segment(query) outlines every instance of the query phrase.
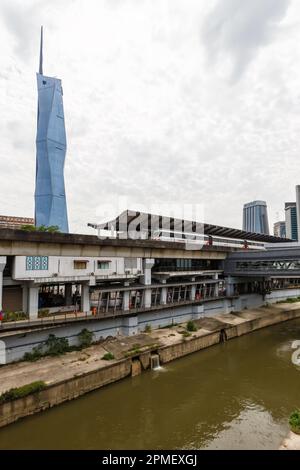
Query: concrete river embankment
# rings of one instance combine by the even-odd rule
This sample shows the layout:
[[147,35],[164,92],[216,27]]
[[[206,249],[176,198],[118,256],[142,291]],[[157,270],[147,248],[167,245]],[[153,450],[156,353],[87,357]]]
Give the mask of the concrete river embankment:
[[[198,329],[187,336],[182,325],[177,325],[132,337],[112,339],[78,352],[68,353],[59,357],[42,359],[34,363],[21,362],[4,366],[0,369],[0,393],[14,387],[18,387],[42,379],[47,385],[46,389],[32,395],[0,405],[0,425],[4,426],[26,416],[73,399],[98,388],[126,377],[139,374],[144,370],[151,368],[151,356],[158,354],[162,366],[176,359],[203,349],[207,350],[183,360],[190,361],[195,365],[199,360],[199,372],[202,384],[218,397],[219,392],[226,393],[226,386],[224,391],[217,390],[216,378],[222,363],[226,363],[224,374],[228,373],[228,364],[233,366],[242,354],[246,369],[250,360],[256,359],[256,369],[262,379],[264,371],[259,372],[264,358],[258,356],[258,351],[252,348],[231,351],[229,345],[239,341],[226,341],[265,327],[291,320],[296,321],[299,338],[295,335],[293,339],[300,339],[300,320],[294,320],[300,317],[300,304],[278,304],[253,310],[246,310],[232,314],[223,314],[210,318],[205,318],[195,321]],[[204,363],[202,356],[213,350],[216,364],[210,364],[211,370],[207,370],[209,363]],[[145,391],[144,387],[135,387],[135,399],[138,404]],[[276,382],[266,383],[268,399],[272,400],[272,386],[278,386]],[[7,428],[6,432],[13,432],[16,426],[26,426],[26,422],[32,417]],[[106,352],[114,354],[114,360],[108,361],[101,359]],[[186,388],[184,372],[176,388]],[[141,375],[134,380],[148,380],[153,373]],[[218,350],[222,344],[215,348],[207,348],[221,342],[229,349]],[[107,395],[107,390],[116,390],[115,387],[107,387],[98,393]],[[234,381],[238,388],[245,385],[239,383],[239,377],[235,376]],[[133,398],[125,394],[122,399],[125,404]],[[170,377],[170,394],[175,393],[172,389],[172,381]],[[267,338],[272,337],[271,328],[263,331],[269,331]],[[255,378],[253,384],[249,380],[249,387],[255,388]],[[81,401],[74,401],[74,406],[80,406]],[[0,432],[0,447],[4,435]],[[300,381],[300,376],[297,370],[296,380]],[[281,382],[281,376],[277,375],[277,382]],[[41,413],[37,418],[47,416]],[[126,381],[115,386],[121,387]],[[158,402],[157,406],[161,409],[162,404]],[[211,400],[212,396],[207,396],[207,401]],[[83,400],[89,400],[90,395]],[[293,406],[300,405],[295,402]],[[115,406],[112,402],[111,409]],[[249,338],[256,335],[248,335]],[[283,396],[283,401],[287,398]]]

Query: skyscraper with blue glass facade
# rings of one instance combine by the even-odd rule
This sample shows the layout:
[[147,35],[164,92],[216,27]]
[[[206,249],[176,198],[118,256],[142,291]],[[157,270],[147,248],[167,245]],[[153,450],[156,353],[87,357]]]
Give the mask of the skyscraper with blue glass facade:
[[243,211],[243,230],[250,232],[260,233],[264,234],[269,235],[269,227],[267,209],[267,205],[265,201],[255,201],[244,204]]
[[66,136],[63,103],[63,93],[60,79],[46,76],[43,73],[43,29],[41,29],[40,62],[39,73],[37,73],[38,101],[37,133],[36,140],[36,175],[35,198],[35,222],[36,226],[57,226],[61,232],[69,232],[64,177],[64,169],[66,150]]

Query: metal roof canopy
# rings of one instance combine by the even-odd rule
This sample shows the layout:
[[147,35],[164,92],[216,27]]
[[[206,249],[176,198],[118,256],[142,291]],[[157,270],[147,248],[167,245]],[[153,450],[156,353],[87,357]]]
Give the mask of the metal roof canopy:
[[270,235],[249,232],[242,230],[230,228],[209,224],[170,217],[155,214],[145,213],[137,211],[125,210],[118,217],[102,224],[96,224],[88,223],[88,226],[98,229],[109,230],[113,229],[117,232],[125,232],[129,234],[132,232],[147,232],[151,234],[156,230],[160,230],[167,229],[175,231],[179,231],[187,234],[190,233],[201,234],[224,237],[235,239],[273,243],[283,243],[290,242],[291,240]]

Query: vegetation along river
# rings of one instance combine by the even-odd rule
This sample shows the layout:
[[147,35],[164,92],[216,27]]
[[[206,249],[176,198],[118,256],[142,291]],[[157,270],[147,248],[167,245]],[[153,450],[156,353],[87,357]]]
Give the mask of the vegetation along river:
[[300,367],[292,363],[292,342],[300,339],[300,319],[264,329],[207,349],[170,363],[156,371],[148,371],[139,376],[121,381],[90,393],[80,398],[25,419],[0,430],[0,449],[6,449],[167,449],[276,449],[288,432],[288,417],[293,409],[300,406]]

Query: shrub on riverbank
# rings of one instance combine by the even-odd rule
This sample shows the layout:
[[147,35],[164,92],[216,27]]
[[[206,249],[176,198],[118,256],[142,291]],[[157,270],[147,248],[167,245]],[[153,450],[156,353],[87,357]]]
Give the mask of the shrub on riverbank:
[[78,351],[90,346],[92,342],[93,333],[87,329],[83,329],[78,335],[79,342],[79,346],[70,346],[67,338],[63,337],[60,338],[55,336],[54,334],[50,334],[48,338],[45,343],[33,348],[31,352],[25,353],[23,359],[26,361],[30,361],[32,362],[46,356],[58,356],[67,353],[67,352]]
[[78,334],[78,336],[81,348],[82,347],[87,347],[91,345],[92,344],[93,334],[92,332],[85,328]]
[[289,419],[289,424],[292,431],[297,434],[300,434],[300,409],[296,409],[298,410],[294,410]]
[[38,392],[44,389],[46,386],[45,382],[41,381],[36,381],[17,388],[13,388],[7,391],[0,395],[0,404],[4,403],[21,398],[25,397],[33,393]]
[[300,302],[300,297],[294,297],[290,298],[286,298],[285,300],[280,300],[276,302],[277,304],[286,303],[295,303]]
[[108,352],[106,353],[102,356],[103,361],[104,360],[112,360],[114,359],[114,355],[110,352]]
[[193,332],[197,331],[197,327],[195,323],[194,322],[190,320],[191,321],[188,321],[186,329],[188,330],[186,331]]

